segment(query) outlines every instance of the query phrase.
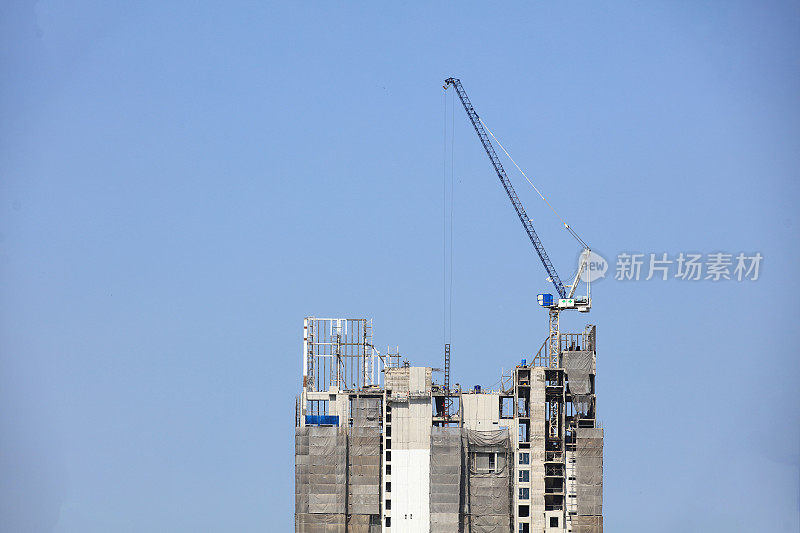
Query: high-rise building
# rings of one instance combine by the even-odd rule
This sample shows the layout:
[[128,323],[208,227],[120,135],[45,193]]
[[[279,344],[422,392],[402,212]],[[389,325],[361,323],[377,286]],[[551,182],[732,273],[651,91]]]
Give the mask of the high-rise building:
[[530,360],[523,359],[493,388],[450,386],[448,345],[441,383],[433,378],[438,369],[409,365],[397,352],[380,354],[373,344],[371,322],[363,319],[322,318],[305,318],[303,346],[303,388],[297,399],[295,449],[295,531],[303,533],[497,533],[602,532],[602,475],[603,431],[597,424],[595,385],[596,363],[596,333],[593,325],[578,333],[559,333],[557,358],[549,353],[556,344],[546,341]]

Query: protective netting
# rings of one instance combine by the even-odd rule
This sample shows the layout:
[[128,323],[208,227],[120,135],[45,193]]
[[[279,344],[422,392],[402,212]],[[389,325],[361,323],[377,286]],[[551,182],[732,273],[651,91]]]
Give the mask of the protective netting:
[[351,405],[351,415],[353,419],[353,427],[379,427],[381,415],[381,398],[367,397],[369,398],[353,398]]
[[346,533],[346,515],[342,514],[320,514],[304,513],[302,514],[296,514],[295,524],[295,533]]
[[345,533],[346,529],[347,469],[347,435],[338,427],[308,427],[296,428],[296,456],[295,460],[296,476],[295,486],[296,490],[296,533]]
[[[352,428],[306,426],[296,430],[296,533],[377,533],[380,529],[381,436],[380,425],[382,408],[380,398],[353,398],[351,404]],[[512,531],[514,460],[511,435],[508,429],[489,431],[433,427],[430,431],[430,533],[508,533]],[[579,428],[576,436],[575,465],[575,488],[578,514],[572,516],[572,530],[577,533],[602,533],[602,473],[603,429]],[[530,507],[531,531],[544,531],[545,393],[545,369],[531,370],[530,400],[527,407],[532,421],[527,437],[530,448],[521,447],[518,451],[530,454],[526,467],[530,469],[530,487],[528,503]]]
[[571,516],[571,531],[574,533],[603,533],[603,521],[602,516]]
[[430,533],[452,533],[458,531],[459,517],[461,465],[461,428],[453,428],[431,427],[430,465]]
[[[602,516],[602,486],[603,464],[603,428],[578,428],[576,440],[576,487],[578,516]],[[595,533],[596,529],[583,530]],[[602,525],[602,518],[599,523]]]
[[296,429],[295,442],[296,449],[295,462],[296,477],[295,484],[295,533],[374,533],[380,531],[380,499],[381,437],[379,425],[381,406],[379,398],[355,398],[352,405],[353,427],[349,428],[307,426]]
[[308,512],[318,514],[346,514],[347,446],[347,436],[339,427],[311,427],[305,428],[308,433],[308,471],[306,479],[301,480],[301,485],[307,487],[308,501]]
[[351,515],[347,517],[347,533],[381,533],[380,516],[359,515]]
[[332,514],[334,515],[322,514],[302,514],[296,516],[296,520],[295,533],[381,533],[380,521],[378,516]]
[[347,512],[351,515],[380,515],[380,497],[381,437],[379,425],[381,410],[381,402],[379,398],[355,398],[352,402],[353,427],[349,430],[348,449],[348,501]]
[[569,389],[576,411],[583,414],[588,412],[591,399],[591,389],[590,376],[593,371],[593,351],[572,351],[568,350],[563,352],[563,363],[565,371],[567,375]]
[[480,431],[464,429],[462,433],[462,458],[464,466],[461,476],[461,480],[465,495],[462,499],[463,532],[468,533],[509,533],[511,529],[511,443],[508,428],[491,431]]

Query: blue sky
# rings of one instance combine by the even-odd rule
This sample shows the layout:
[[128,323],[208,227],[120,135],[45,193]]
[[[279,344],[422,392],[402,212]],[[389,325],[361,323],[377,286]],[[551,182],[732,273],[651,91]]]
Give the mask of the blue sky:
[[[377,343],[397,345],[414,364],[442,365],[442,195],[445,98],[441,86],[445,77],[460,76],[480,115],[567,220],[613,265],[617,253],[761,253],[765,258],[756,282],[602,281],[595,284],[592,314],[565,318],[565,329],[580,329],[587,319],[598,326],[598,408],[606,432],[604,514],[608,531],[798,531],[800,440],[797,397],[798,181],[800,142],[800,10],[796,3],[716,2],[530,4],[223,3],[4,3],[0,11],[0,395],[0,530],[16,532],[104,532],[291,531],[294,396],[300,391],[302,318],[307,315],[373,317]],[[537,350],[546,335],[546,315],[536,304],[536,294],[548,290],[542,269],[461,109],[454,119],[453,373],[459,383],[491,385],[504,369]],[[519,174],[511,176],[561,276],[572,272],[579,249]]]

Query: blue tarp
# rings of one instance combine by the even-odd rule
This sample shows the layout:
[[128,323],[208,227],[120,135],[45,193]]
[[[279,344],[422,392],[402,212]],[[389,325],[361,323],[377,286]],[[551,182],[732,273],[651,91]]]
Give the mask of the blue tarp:
[[320,425],[339,426],[339,417],[330,415],[305,415],[305,425]]

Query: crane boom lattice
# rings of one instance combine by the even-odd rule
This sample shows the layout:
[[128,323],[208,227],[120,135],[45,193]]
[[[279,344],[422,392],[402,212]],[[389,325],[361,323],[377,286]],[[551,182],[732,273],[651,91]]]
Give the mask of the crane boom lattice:
[[560,298],[567,298],[567,292],[527,214],[505,171],[501,162],[477,113],[471,103],[459,79],[449,77],[445,82],[445,88],[453,86],[500,180],[523,226]]

